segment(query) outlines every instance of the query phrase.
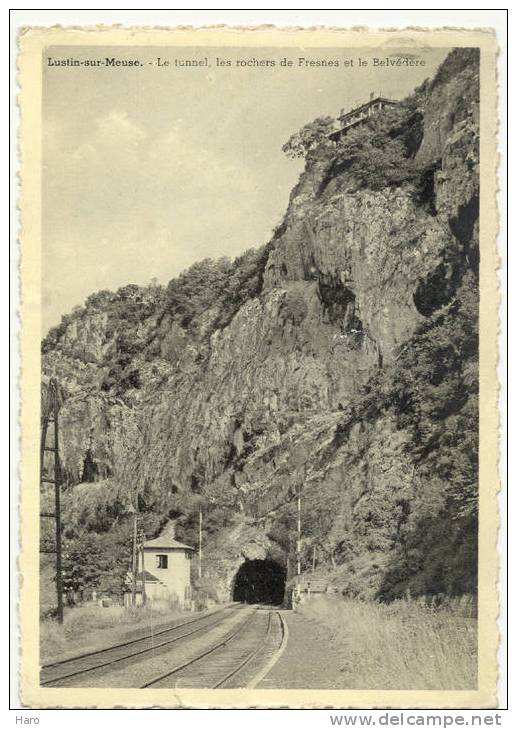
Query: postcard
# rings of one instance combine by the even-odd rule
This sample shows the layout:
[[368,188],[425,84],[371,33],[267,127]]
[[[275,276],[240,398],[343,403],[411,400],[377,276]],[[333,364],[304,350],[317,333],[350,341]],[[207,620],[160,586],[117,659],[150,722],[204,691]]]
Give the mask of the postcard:
[[218,707],[487,708],[496,706],[498,481],[496,188],[497,142],[495,36],[490,30],[154,28],[96,26],[21,29],[18,40],[21,183],[21,554],[20,558],[21,694],[25,707]]

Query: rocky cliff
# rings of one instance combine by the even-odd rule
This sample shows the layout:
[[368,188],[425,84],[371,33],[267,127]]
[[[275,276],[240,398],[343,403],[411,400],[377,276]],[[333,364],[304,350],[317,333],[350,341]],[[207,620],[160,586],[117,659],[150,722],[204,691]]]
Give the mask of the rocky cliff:
[[305,170],[292,193],[286,216],[268,245],[234,261],[202,262],[167,287],[135,287],[95,294],[46,336],[43,345],[43,376],[57,376],[67,396],[61,411],[67,535],[72,542],[88,533],[108,533],[125,521],[125,506],[137,493],[146,531],[154,531],[169,517],[178,518],[178,537],[193,541],[196,510],[201,503],[207,515],[206,580],[220,599],[229,597],[233,577],[244,559],[270,558],[292,566],[295,547],[294,521],[297,492],[303,493],[303,567],[313,560],[345,594],[388,599],[406,592],[458,594],[476,590],[478,155],[479,60],[474,49],[453,50],[433,79],[419,88],[390,121],[379,118],[337,145],[324,140],[308,153]]

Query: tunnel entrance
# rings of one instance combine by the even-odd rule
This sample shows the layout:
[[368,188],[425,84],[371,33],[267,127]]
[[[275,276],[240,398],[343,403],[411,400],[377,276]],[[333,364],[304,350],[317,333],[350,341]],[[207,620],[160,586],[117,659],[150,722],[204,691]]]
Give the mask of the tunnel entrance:
[[283,604],[286,578],[286,569],[276,562],[267,560],[248,560],[243,563],[237,572],[234,583],[233,596],[234,601],[252,604],[260,603],[278,605]]

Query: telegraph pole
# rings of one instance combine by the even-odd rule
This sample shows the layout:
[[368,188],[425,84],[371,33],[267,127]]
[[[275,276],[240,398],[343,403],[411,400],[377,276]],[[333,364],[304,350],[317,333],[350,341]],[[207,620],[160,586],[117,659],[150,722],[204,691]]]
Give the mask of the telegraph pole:
[[289,550],[287,555],[286,562],[286,576],[284,592],[284,600],[283,602],[284,606],[292,605],[293,591],[290,586],[290,582],[292,574],[291,571],[291,555]]
[[144,544],[142,540],[141,552],[142,566],[142,603],[145,607],[147,601],[146,590],[145,573],[144,550]]
[[316,560],[316,546],[313,546],[313,550],[312,569],[313,574],[315,570]]
[[[40,455],[40,483],[50,483],[54,485],[54,512],[41,512],[40,517],[55,518],[55,538],[56,574],[55,578],[57,598],[57,618],[59,623],[63,623],[63,596],[62,573],[61,512],[61,473],[59,453],[59,424],[58,420],[59,404],[59,387],[56,379],[52,378],[49,383],[47,394],[47,400],[42,418],[42,425]],[[52,452],[54,457],[53,461],[53,479],[44,476],[45,452]],[[54,434],[52,446],[47,446],[47,433],[49,424],[53,424]]]
[[134,608],[136,605],[136,591],[137,585],[138,563],[137,540],[137,512],[135,508],[133,519],[133,545],[132,564],[133,576],[132,587],[133,585],[132,594],[132,604]]
[[298,596],[300,593],[301,565],[301,485],[298,490],[297,507],[297,588]]
[[202,508],[200,505],[199,512],[199,525],[198,548],[198,578],[201,579],[202,577],[202,535],[203,515]]
[[61,506],[60,501],[61,493],[61,474],[59,454],[58,396],[57,384],[54,380],[54,468],[55,490],[55,522],[56,544],[56,582],[58,622],[63,623],[63,598],[62,575],[62,555],[61,532]]
[[133,515],[133,526],[132,549],[132,596],[131,603],[134,608],[136,605],[137,573],[138,565],[137,542],[137,512],[131,503],[126,512]]
[[138,561],[141,556],[141,570],[142,592],[142,605],[146,606],[147,598],[146,591],[145,568],[145,552],[144,547],[146,539],[146,535],[144,529],[141,527],[138,531],[137,565],[137,569],[138,567]]

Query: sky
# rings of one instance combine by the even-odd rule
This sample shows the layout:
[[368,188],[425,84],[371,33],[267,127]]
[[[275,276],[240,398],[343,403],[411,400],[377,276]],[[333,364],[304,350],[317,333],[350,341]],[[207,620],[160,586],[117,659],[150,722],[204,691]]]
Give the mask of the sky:
[[[234,256],[266,242],[285,212],[290,192],[303,167],[302,160],[289,160],[280,149],[292,133],[319,115],[334,116],[367,100],[371,91],[395,99],[404,97],[426,78],[432,76],[448,49],[423,49],[417,52],[427,65],[415,67],[372,67],[372,56],[386,57],[386,52],[340,48],[328,49],[148,48],[144,49],[75,47],[46,48],[43,68],[43,138],[42,297],[44,333],[95,290],[115,289],[129,283],[148,284],[153,278],[164,284],[196,261],[206,257]],[[99,68],[48,66],[45,59],[95,59],[109,57],[141,59],[141,68]],[[355,59],[352,67],[299,66],[298,58]],[[235,67],[237,59],[275,59],[275,67]],[[207,58],[211,67],[175,67],[174,60]],[[216,57],[232,60],[232,67],[216,66]],[[279,67],[279,60],[284,57],[293,61],[293,67]],[[358,55],[370,62],[368,68],[358,67]],[[157,67],[158,56],[172,65]]]

